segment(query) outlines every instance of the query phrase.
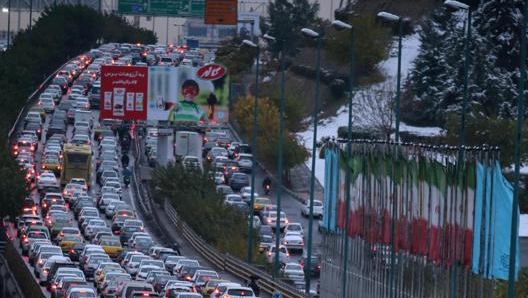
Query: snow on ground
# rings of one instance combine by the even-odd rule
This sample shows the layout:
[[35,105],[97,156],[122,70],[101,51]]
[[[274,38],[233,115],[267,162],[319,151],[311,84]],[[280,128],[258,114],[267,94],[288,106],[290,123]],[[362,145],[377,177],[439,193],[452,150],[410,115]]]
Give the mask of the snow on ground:
[[[336,136],[338,127],[348,125],[348,106],[344,104],[337,112],[335,116],[319,121],[317,129],[317,141],[326,136]],[[402,43],[401,66],[401,71],[402,85],[412,66],[412,63],[418,54],[420,43],[417,32],[413,35],[403,38]],[[378,65],[379,68],[386,76],[387,81],[368,87],[372,89],[385,87],[388,83],[395,87],[397,75],[397,63],[398,59],[397,54],[397,40],[396,38],[390,53],[390,57]],[[369,111],[354,104],[353,109],[354,126],[358,125],[364,127],[369,125]],[[421,135],[429,135],[440,134],[441,128],[422,128],[409,126],[402,123],[400,125],[400,131],[409,131]],[[313,123],[308,130],[297,134],[299,138],[303,141],[306,148],[312,153],[313,135]],[[325,163],[323,159],[316,158],[315,175],[324,188],[324,171]],[[306,165],[311,169],[312,159],[310,158],[306,161]],[[355,96],[356,99],[361,96],[362,90],[359,90]]]

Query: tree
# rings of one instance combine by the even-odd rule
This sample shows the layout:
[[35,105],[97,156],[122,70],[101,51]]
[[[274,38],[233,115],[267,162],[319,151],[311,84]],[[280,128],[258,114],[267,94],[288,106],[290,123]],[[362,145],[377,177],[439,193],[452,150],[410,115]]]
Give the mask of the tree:
[[[367,75],[375,71],[377,63],[385,58],[384,45],[389,42],[390,36],[386,30],[377,25],[374,18],[370,16],[358,16],[345,21],[352,24],[354,28],[355,39],[354,46],[354,51],[355,75]],[[351,30],[334,30],[329,31],[327,39],[331,41],[326,43],[324,51],[326,57],[343,65],[349,65],[350,61]]]
[[[24,174],[16,162],[11,156],[9,150],[6,146],[0,146],[0,217],[3,218],[7,216],[14,218],[20,214],[22,208],[23,200],[29,193],[28,190],[28,184],[24,176]],[[6,135],[4,130],[2,135]]]
[[[257,149],[259,160],[265,164],[267,169],[276,170],[277,168],[278,145],[279,141],[278,137],[279,123],[279,111],[276,105],[268,98],[258,98],[258,105],[257,140]],[[284,131],[283,156],[283,168],[285,171],[305,161],[309,155],[306,149],[295,136],[291,134],[286,127]],[[246,97],[239,98],[234,108],[234,114],[241,128],[241,132],[247,139],[251,139],[252,135],[254,100],[250,95]],[[285,115],[286,119],[289,116]]]
[[[391,83],[385,83],[379,88],[369,88],[361,91],[356,94],[353,100],[354,107],[353,108],[353,124],[369,131],[374,131],[385,136],[388,141],[393,130],[394,112],[394,100],[395,94],[393,86]],[[365,128],[365,122],[369,126]]]
[[255,59],[256,53],[256,49],[247,46],[241,47],[242,41],[240,38],[236,37],[222,44],[222,46],[217,50],[216,55],[216,61],[221,64],[225,66],[229,71],[232,81],[239,81],[243,75],[249,70],[252,64]]
[[310,27],[317,22],[317,14],[319,10],[319,2],[310,3],[308,0],[275,0],[269,2],[268,10],[269,34],[275,37],[277,41],[271,45],[272,52],[277,53],[282,50],[288,54],[293,54],[297,46],[297,42],[299,38],[299,32],[302,27]]
[[463,99],[464,65],[465,30],[466,20],[464,13],[453,14],[445,6],[433,12],[424,22],[419,33],[421,45],[418,56],[415,60],[410,76],[408,88],[402,101],[403,120],[413,124],[430,124],[444,126],[446,119],[446,110],[461,110],[461,103]]

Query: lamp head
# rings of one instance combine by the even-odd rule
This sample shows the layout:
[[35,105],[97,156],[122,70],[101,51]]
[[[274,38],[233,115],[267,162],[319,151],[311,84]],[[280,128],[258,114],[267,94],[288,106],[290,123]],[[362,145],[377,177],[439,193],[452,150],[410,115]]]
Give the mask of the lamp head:
[[456,9],[469,10],[469,5],[463,3],[455,0],[446,0],[445,2],[444,0],[444,5],[449,7],[452,8]]
[[320,36],[319,33],[316,32],[308,28],[302,28],[301,31],[302,34],[308,37],[313,38],[318,38]]
[[401,17],[397,16],[397,15],[382,11],[377,14],[378,17],[384,19],[388,21],[397,22],[401,20]]
[[244,44],[251,47],[257,48],[258,46],[256,44],[249,40],[245,39],[242,42],[242,44]]
[[349,30],[353,28],[353,26],[347,23],[343,22],[339,20],[336,20],[332,22],[332,26],[333,26],[338,29],[347,29]]
[[272,42],[276,41],[276,38],[266,33],[262,36],[262,37],[267,40],[270,41],[274,41]]

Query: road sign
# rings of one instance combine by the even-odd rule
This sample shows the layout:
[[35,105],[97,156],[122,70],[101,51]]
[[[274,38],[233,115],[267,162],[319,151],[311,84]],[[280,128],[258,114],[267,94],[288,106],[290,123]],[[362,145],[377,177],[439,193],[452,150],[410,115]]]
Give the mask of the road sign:
[[118,12],[122,14],[145,15],[161,16],[184,17],[198,17],[200,18],[204,16],[205,4],[205,0],[118,0]]
[[237,25],[237,19],[238,21],[237,12],[237,6],[238,8],[237,0],[205,0],[205,11],[204,22],[205,24],[226,25]]

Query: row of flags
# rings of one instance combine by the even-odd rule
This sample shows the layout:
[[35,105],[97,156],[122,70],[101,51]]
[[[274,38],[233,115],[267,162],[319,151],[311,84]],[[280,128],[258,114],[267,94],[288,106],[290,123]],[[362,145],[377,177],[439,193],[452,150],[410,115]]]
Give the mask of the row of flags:
[[[519,242],[510,243],[513,193],[511,185],[504,176],[497,160],[472,158],[463,164],[458,164],[449,158],[436,154],[405,156],[401,154],[395,155],[389,149],[383,155],[376,151],[346,157],[338,146],[329,147],[324,151],[325,167],[324,215],[321,223],[326,230],[345,234],[349,237],[359,237],[373,245],[381,244],[390,246],[394,252],[425,256],[427,261],[439,266],[449,267],[455,264],[466,268],[486,278],[508,279],[510,245],[517,245],[516,273],[519,269]],[[348,188],[350,192],[348,218],[346,209]],[[350,188],[347,187],[347,178],[350,179]],[[519,214],[518,206],[514,207]]]

